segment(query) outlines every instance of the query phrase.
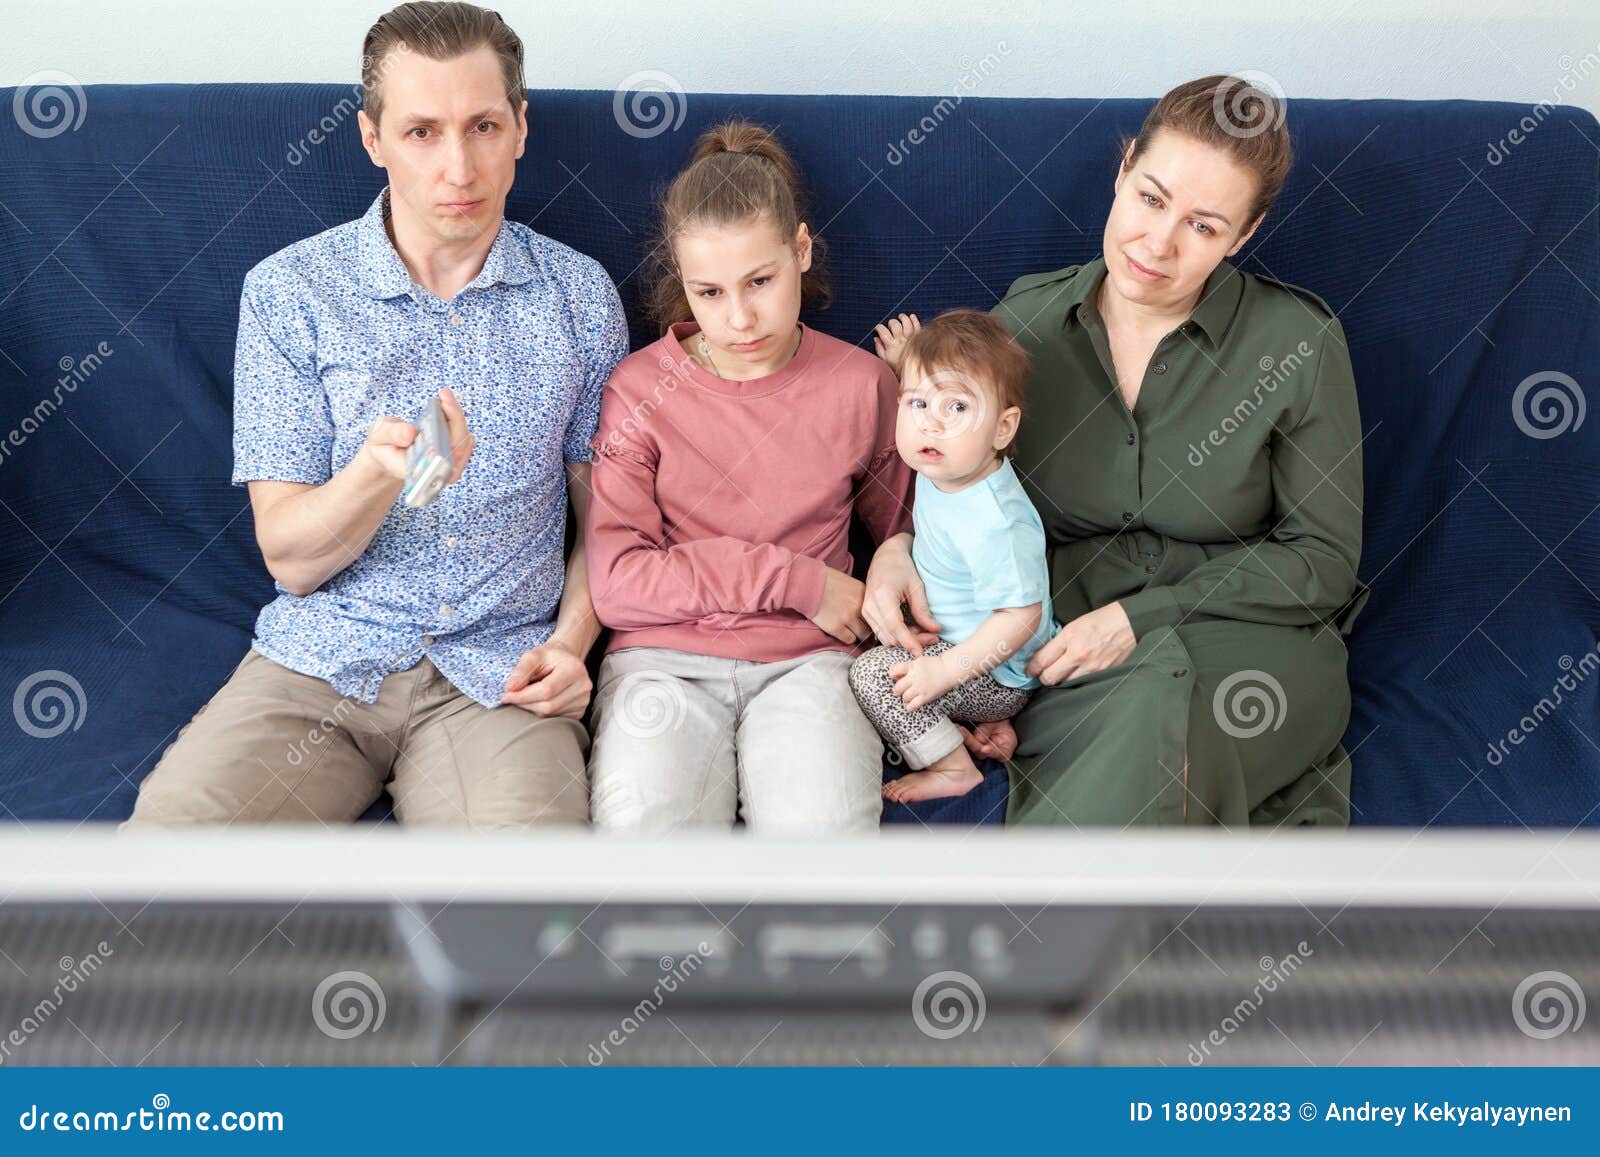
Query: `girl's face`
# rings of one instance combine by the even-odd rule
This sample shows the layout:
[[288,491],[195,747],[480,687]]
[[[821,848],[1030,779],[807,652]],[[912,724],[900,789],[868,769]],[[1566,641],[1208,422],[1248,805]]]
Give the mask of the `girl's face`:
[[802,274],[811,268],[812,244],[806,224],[800,224],[792,241],[785,241],[771,217],[759,216],[731,225],[698,227],[681,232],[674,241],[674,255],[694,319],[709,342],[717,369],[724,377],[748,380],[774,372],[790,356],[801,305]]
[[1107,287],[1129,301],[1155,310],[1176,312],[1192,308],[1206,280],[1222,260],[1235,254],[1253,232],[1257,222],[1245,220],[1256,192],[1256,177],[1221,151],[1181,133],[1159,130],[1133,167],[1123,167],[1115,183],[1115,196],[1103,235],[1103,252],[1107,267]]

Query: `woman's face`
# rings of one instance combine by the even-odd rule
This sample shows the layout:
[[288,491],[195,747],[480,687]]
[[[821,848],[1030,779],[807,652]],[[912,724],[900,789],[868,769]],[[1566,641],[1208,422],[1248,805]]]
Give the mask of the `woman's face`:
[[693,228],[677,235],[673,251],[693,317],[710,344],[716,367],[724,377],[753,378],[775,370],[788,357],[801,306],[802,274],[811,267],[811,241],[806,224],[800,224],[793,241],[786,241],[770,217],[762,216],[726,226]]
[[1260,222],[1245,219],[1256,193],[1256,177],[1223,152],[1184,134],[1160,130],[1130,169],[1125,163],[1115,183],[1115,196],[1102,239],[1109,288],[1132,303],[1158,310],[1191,310],[1206,280],[1221,261],[1237,252]]

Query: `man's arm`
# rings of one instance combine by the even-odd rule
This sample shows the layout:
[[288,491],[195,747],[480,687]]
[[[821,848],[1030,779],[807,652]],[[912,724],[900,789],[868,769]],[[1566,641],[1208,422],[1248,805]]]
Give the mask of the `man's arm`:
[[585,528],[590,507],[592,462],[567,462],[568,489],[579,531],[567,562],[563,592],[553,633],[547,642],[524,653],[508,679],[500,701],[541,716],[581,718],[587,708],[592,687],[585,660],[602,629],[595,615],[588,584]]
[[[371,425],[364,445],[346,466],[321,485],[281,481],[252,480],[248,484],[259,545],[270,574],[294,596],[308,595],[363,554],[403,488],[406,472],[406,449],[418,434],[413,424],[387,416]],[[439,393],[452,448],[453,469],[448,482],[459,480],[474,446],[458,401],[447,388]]]
[[568,490],[572,503],[577,531],[575,543],[567,562],[563,593],[551,642],[565,646],[581,659],[585,658],[602,631],[595,614],[589,589],[586,560],[586,529],[591,498],[592,462],[568,462],[566,466],[568,481]]

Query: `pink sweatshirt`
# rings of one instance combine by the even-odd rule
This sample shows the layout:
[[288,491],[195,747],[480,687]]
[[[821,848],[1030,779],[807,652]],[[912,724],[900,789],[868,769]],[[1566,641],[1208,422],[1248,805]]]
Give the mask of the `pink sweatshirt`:
[[809,621],[820,606],[827,568],[851,572],[848,538],[851,512],[858,512],[877,542],[908,528],[915,476],[896,453],[894,433],[898,385],[892,372],[877,357],[805,326],[796,355],[775,373],[750,381],[723,380],[698,366],[680,344],[699,331],[694,323],[681,323],[660,340],[622,360],[605,388],[597,434],[586,548],[590,591],[599,621],[614,630],[607,649],[648,646],[761,662],[780,661],[827,649],[852,650]]

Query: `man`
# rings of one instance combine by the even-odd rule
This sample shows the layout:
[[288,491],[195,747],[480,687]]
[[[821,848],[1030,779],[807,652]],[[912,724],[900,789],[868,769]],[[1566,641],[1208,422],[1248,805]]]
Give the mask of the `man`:
[[[463,3],[406,3],[381,17],[367,35],[363,58],[362,142],[389,182],[365,216],[288,247],[255,266],[243,284],[235,370],[234,484],[248,485],[260,549],[281,593],[259,615],[253,647],[222,689],[186,726],[142,786],[130,824],[350,821],[360,815],[389,783],[398,818],[409,823],[511,828],[588,821],[583,715],[591,689],[584,658],[597,635],[580,542],[562,565],[569,492],[582,526],[601,388],[627,349],[626,325],[615,287],[597,262],[504,218],[504,205],[527,134],[521,42],[497,14]],[[420,510],[399,503],[414,420],[437,394],[452,441],[453,472],[440,497]]]

